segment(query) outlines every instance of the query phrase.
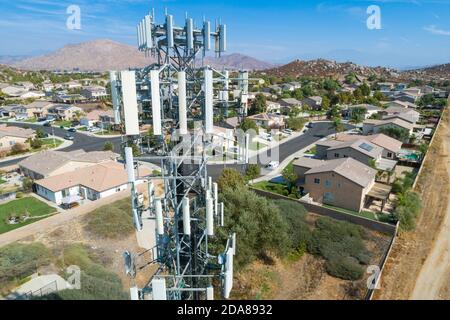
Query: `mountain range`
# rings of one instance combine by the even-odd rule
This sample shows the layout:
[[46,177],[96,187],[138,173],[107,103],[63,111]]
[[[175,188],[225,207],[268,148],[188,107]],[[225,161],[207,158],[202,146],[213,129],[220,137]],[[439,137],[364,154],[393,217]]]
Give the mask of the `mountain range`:
[[[116,42],[111,40],[103,39],[67,45],[56,51],[48,54],[33,57],[15,56],[0,56],[0,63],[24,70],[97,71],[120,70],[145,67],[155,62],[154,58],[146,56],[133,46]],[[283,77],[289,76],[296,77],[301,76],[340,77],[351,72],[364,76],[368,76],[372,74],[390,79],[394,78],[403,79],[419,78],[432,79],[450,79],[450,64],[400,71],[391,68],[362,66],[351,62],[337,62],[323,59],[309,60],[296,60],[284,65],[276,65],[266,62],[238,53],[234,53],[217,58],[207,56],[204,61],[205,65],[210,65],[217,69],[227,68],[232,70],[245,69],[253,71],[260,71],[272,76]]]
[[[135,47],[109,40],[95,40],[78,44],[67,45],[53,53],[41,56],[29,58],[11,64],[16,68],[28,70],[68,70],[91,71],[123,70],[123,69],[144,67],[156,61],[151,57],[146,57],[144,53],[138,51]],[[208,57],[205,58],[205,63],[217,68],[241,69],[256,70],[266,69],[274,66],[273,65],[241,54],[224,55],[220,58]]]

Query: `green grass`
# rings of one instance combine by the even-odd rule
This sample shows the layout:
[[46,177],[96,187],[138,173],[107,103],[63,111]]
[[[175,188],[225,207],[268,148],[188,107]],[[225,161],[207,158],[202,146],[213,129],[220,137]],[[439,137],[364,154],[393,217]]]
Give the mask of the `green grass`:
[[56,147],[54,148],[58,147],[63,144],[63,141],[59,139],[47,138],[43,138],[45,139],[41,139],[42,144],[43,142],[43,147],[47,147],[51,148]]
[[[32,197],[30,197],[12,201],[2,205],[0,205],[0,234],[13,230],[32,223],[37,221],[47,216],[56,212],[56,209],[47,205],[47,204]],[[18,224],[12,225],[7,224],[6,221],[11,214],[18,215],[24,215],[27,211],[29,214],[31,219]]]
[[27,119],[23,122],[30,123],[36,123],[37,121],[37,119],[35,118],[29,118],[31,119]]
[[2,179],[0,176],[0,185],[6,183],[7,181]]
[[268,181],[263,181],[257,183],[251,186],[257,189],[274,193],[284,196],[289,196],[289,193],[286,185],[282,184],[273,183]]
[[121,135],[121,132],[115,131],[105,130],[102,132],[103,131],[97,132],[94,134],[98,136],[107,135]]
[[59,120],[61,121],[56,121],[52,124],[59,127],[63,126],[64,127],[71,127],[72,123],[71,121],[65,120]]
[[323,208],[324,207],[338,211],[348,214],[356,216],[360,216],[371,220],[378,221],[379,221],[378,217],[377,216],[374,212],[366,211],[362,210],[364,211],[358,212],[354,211],[333,206],[331,205],[327,205],[323,204]]
[[127,198],[102,207],[90,213],[86,217],[86,230],[101,238],[108,239],[121,239],[131,235],[134,231],[134,225],[131,213],[131,200]]
[[313,155],[315,155],[317,151],[317,146],[314,146],[314,147],[307,151],[306,154]]

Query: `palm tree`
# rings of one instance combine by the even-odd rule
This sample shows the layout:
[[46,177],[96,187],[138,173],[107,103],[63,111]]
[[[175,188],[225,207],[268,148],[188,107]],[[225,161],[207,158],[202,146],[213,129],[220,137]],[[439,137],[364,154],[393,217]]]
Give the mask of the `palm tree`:
[[343,132],[344,130],[344,126],[342,122],[341,118],[337,117],[335,117],[332,122],[330,129],[334,129],[336,133],[335,134],[335,138],[337,138],[338,133]]

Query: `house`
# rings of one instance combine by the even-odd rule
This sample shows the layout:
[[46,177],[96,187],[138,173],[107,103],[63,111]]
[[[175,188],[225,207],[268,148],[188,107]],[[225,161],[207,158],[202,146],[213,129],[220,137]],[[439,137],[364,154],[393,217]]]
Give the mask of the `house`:
[[316,157],[329,160],[343,158],[352,158],[366,165],[370,165],[373,161],[376,168],[381,171],[392,171],[397,166],[397,161],[387,158],[383,158],[384,151],[383,147],[376,145],[364,137],[360,138],[356,137],[353,139],[346,139],[346,141],[332,140],[320,142],[317,145]]
[[98,100],[107,97],[108,95],[105,87],[97,86],[88,86],[90,87],[86,87],[81,90],[81,95],[90,100]]
[[45,97],[45,93],[38,91],[23,91],[18,97],[21,99],[27,99],[40,98]]
[[281,94],[283,90],[283,88],[277,85],[271,85],[273,86],[269,86],[268,89],[271,92],[273,92],[277,94]]
[[[417,87],[410,87],[412,88],[407,88],[403,90],[402,89],[402,93],[410,94],[419,96],[423,95],[422,89]],[[434,89],[431,86],[432,91],[429,93],[432,93]]]
[[3,118],[15,118],[24,119],[28,118],[26,110],[26,107],[22,105],[12,104],[14,105],[7,105],[0,107],[0,116]]
[[85,152],[84,150],[77,150],[69,152],[46,150],[31,156],[18,164],[23,175],[35,180],[43,179],[48,177],[91,166],[97,164],[109,161],[116,161],[120,156],[110,151]]
[[79,94],[71,94],[59,93],[55,95],[54,94],[53,100],[58,103],[67,103],[65,104],[74,103],[79,103],[85,101],[86,99],[85,97]]
[[68,82],[63,84],[63,87],[67,89],[77,89],[82,87],[82,85],[77,81],[70,81]]
[[387,104],[388,107],[399,107],[404,108],[417,109],[418,107],[416,104],[405,101],[395,100],[396,101],[392,101]]
[[386,92],[390,91],[394,89],[395,84],[390,82],[384,82],[382,83],[378,83],[379,90],[382,92]]
[[292,92],[295,91],[295,86],[289,83],[284,84],[282,86],[282,90],[284,91],[288,91]]
[[383,134],[378,134],[366,136],[358,135],[353,135],[341,133],[337,135],[337,141],[346,142],[350,141],[354,141],[363,139],[370,142],[375,145],[383,148],[382,156],[383,158],[395,160],[400,152],[402,146],[402,142]]
[[282,107],[280,103],[271,101],[266,101],[266,111],[269,113],[281,113],[281,111]]
[[410,123],[415,123],[419,121],[420,119],[420,113],[413,109],[407,108],[405,108],[401,106],[389,106],[389,107],[379,112],[384,116],[392,116],[405,115],[405,117],[403,118],[409,119],[408,122],[413,121]]
[[256,122],[257,125],[262,127],[269,128],[279,128],[284,127],[285,123],[284,121],[284,117],[283,117],[279,115],[266,113],[262,113],[256,115],[250,116],[247,118]]
[[12,97],[19,97],[26,92],[28,91],[23,88],[24,87],[18,86],[10,85],[1,89],[2,92],[6,95]]
[[219,155],[222,152],[227,152],[229,149],[234,147],[234,143],[235,139],[234,134],[234,130],[227,128],[217,126],[213,126],[214,133],[212,139],[212,145],[213,149],[219,151]]
[[402,92],[395,94],[393,97],[395,100],[407,102],[414,104],[418,101],[421,96],[421,94],[419,94],[412,92]]
[[415,125],[417,121],[415,117],[413,115],[406,113],[399,113],[401,114],[397,114],[388,116],[383,116],[382,120],[400,119],[407,122],[412,124]]
[[407,84],[403,83],[398,83],[395,88],[396,91],[403,91],[403,90],[407,89]]
[[281,99],[279,102],[281,106],[281,112],[287,114],[293,108],[302,106],[302,102],[294,98],[284,98],[286,99]]
[[363,135],[375,134],[380,133],[381,129],[392,128],[406,129],[411,135],[413,133],[414,125],[410,123],[398,118],[393,119],[375,120],[370,119],[363,122]]
[[93,110],[80,119],[80,124],[84,126],[91,127],[98,125],[96,124],[110,125],[114,125],[115,123],[114,112],[111,110]]
[[15,83],[17,85],[23,88],[28,91],[36,89],[34,84],[32,82],[28,81],[24,81]]
[[367,196],[376,184],[375,179],[377,171],[362,163],[351,158],[344,158],[326,161],[302,158],[294,162],[294,170],[300,173],[304,170],[304,174],[299,174],[299,182],[301,190],[316,202],[334,206],[354,211],[360,212],[364,206]]
[[49,108],[51,108],[54,104],[51,102],[43,100],[37,100],[25,106],[26,111],[28,119],[29,118],[42,118],[47,116]]
[[82,109],[78,107],[72,106],[74,105],[60,104],[55,104],[48,108],[48,115],[53,117],[59,120],[63,120],[68,121],[73,120],[77,113],[81,113]]
[[344,118],[349,119],[351,118],[354,110],[360,109],[364,109],[365,111],[364,119],[368,119],[369,118],[374,114],[378,113],[381,109],[378,107],[373,105],[367,104],[358,104],[360,105],[356,105],[348,106],[342,110],[342,114]]
[[316,110],[320,110],[322,105],[323,100],[322,97],[318,96],[311,96],[313,97],[309,97],[302,100],[302,104],[305,105],[309,106],[311,109]]
[[[123,164],[112,161],[108,161],[103,163],[71,171],[43,179],[35,182],[35,189],[37,194],[46,199],[58,205],[67,204],[85,199],[93,201],[108,197],[122,191],[127,190],[128,186],[128,176]],[[136,183],[139,184],[145,181],[143,177],[150,175],[151,171],[145,168],[140,168],[136,173],[137,179]]]
[[25,129],[18,127],[12,126],[8,126],[5,124],[0,124],[0,152],[10,151],[13,146],[17,144],[21,144],[29,146],[29,140],[35,138],[35,131],[30,129]]

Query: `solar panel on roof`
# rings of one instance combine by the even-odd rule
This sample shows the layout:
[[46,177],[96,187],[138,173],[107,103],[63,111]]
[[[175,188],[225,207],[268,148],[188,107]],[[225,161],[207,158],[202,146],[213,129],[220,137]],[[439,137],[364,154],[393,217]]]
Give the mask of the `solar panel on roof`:
[[362,143],[359,147],[362,149],[367,151],[370,152],[374,149],[373,146],[370,145],[366,143]]

